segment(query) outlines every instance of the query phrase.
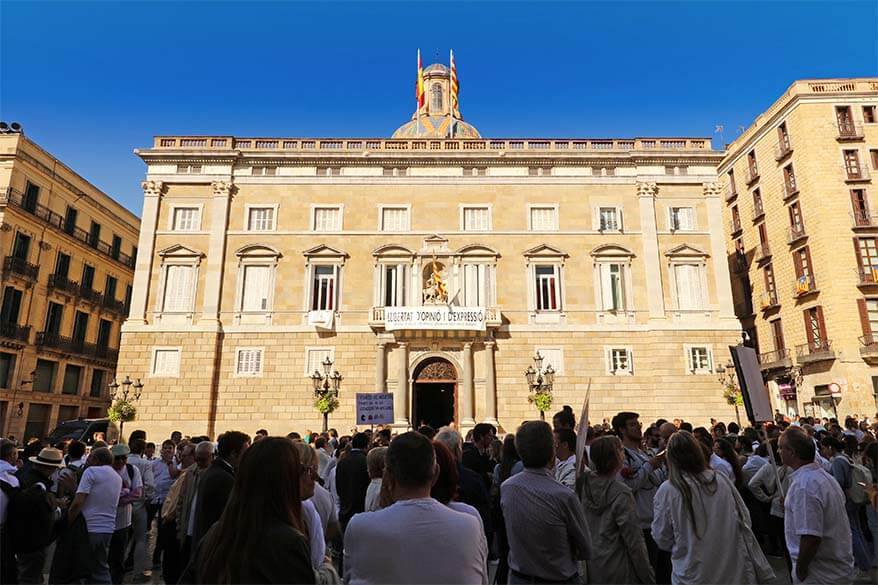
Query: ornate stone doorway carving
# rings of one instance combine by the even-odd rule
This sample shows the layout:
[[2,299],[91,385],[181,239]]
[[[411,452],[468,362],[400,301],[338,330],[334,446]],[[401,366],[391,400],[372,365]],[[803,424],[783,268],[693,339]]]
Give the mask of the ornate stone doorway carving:
[[456,369],[447,359],[437,357],[427,359],[414,370],[412,393],[413,398],[412,409],[412,426],[416,428],[424,423],[436,429],[457,420],[457,391],[458,375]]

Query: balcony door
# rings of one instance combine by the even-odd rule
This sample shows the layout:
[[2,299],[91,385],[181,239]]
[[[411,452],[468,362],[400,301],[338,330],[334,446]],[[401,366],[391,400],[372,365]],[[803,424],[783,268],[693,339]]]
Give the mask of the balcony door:
[[47,312],[45,327],[46,334],[56,336],[60,334],[60,332],[63,316],[63,305],[58,303],[50,302]]
[[8,285],[5,289],[2,304],[2,308],[0,308],[0,322],[5,323],[18,324],[22,295],[22,291]]
[[70,256],[66,254],[59,252],[56,263],[55,271],[55,275],[60,278],[67,279],[69,274]]
[[89,315],[86,313],[78,310],[75,315],[73,334],[73,340],[78,343],[82,343],[85,341],[88,325]]
[[15,258],[25,261],[27,261],[29,256],[29,249],[31,242],[31,237],[20,232],[17,232],[15,238],[12,255]]

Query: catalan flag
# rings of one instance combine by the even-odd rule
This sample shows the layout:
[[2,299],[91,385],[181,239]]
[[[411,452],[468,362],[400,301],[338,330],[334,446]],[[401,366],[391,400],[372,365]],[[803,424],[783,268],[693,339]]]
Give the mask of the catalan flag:
[[417,65],[416,96],[417,102],[417,108],[419,112],[425,105],[425,94],[422,61],[420,51],[418,48]]
[[460,118],[459,103],[459,85],[454,58],[452,49],[450,52],[450,83],[451,111],[453,117]]

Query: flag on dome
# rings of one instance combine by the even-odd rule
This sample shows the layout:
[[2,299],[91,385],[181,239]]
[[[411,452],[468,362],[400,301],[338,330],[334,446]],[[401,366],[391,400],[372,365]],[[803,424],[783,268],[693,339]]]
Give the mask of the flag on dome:
[[416,97],[419,111],[425,106],[425,95],[423,75],[423,69],[420,51],[418,48],[417,66]]
[[459,96],[459,85],[453,53],[453,50],[450,51],[450,85],[451,107],[452,116],[459,118],[460,116],[458,94]]

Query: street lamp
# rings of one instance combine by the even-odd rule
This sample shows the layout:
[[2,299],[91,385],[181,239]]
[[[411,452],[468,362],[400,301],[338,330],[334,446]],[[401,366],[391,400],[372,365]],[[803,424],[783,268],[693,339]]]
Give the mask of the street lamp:
[[736,418],[739,428],[741,423],[738,403],[741,391],[737,384],[736,373],[734,365],[730,360],[725,365],[723,369],[717,368],[718,372],[718,381],[723,387],[723,394],[729,404],[735,406]]
[[[127,374],[120,384],[114,379],[108,385],[111,400],[125,403],[136,402],[140,400],[144,385],[138,377],[133,383]],[[119,420],[119,429],[120,441],[123,436],[123,428],[126,416],[122,416]]]
[[317,401],[317,406],[323,415],[323,432],[328,431],[328,417],[331,412],[335,410],[341,382],[343,378],[341,374],[336,370],[332,370],[333,362],[328,356],[322,361],[323,373],[315,369],[310,377],[312,382],[314,394]]
[[540,413],[540,420],[545,420],[544,412],[551,406],[553,385],[555,373],[553,367],[549,363],[544,370],[542,365],[544,360],[543,356],[538,351],[533,358],[533,364],[528,366],[525,371],[525,375],[529,389],[529,402],[534,403],[537,407]]

